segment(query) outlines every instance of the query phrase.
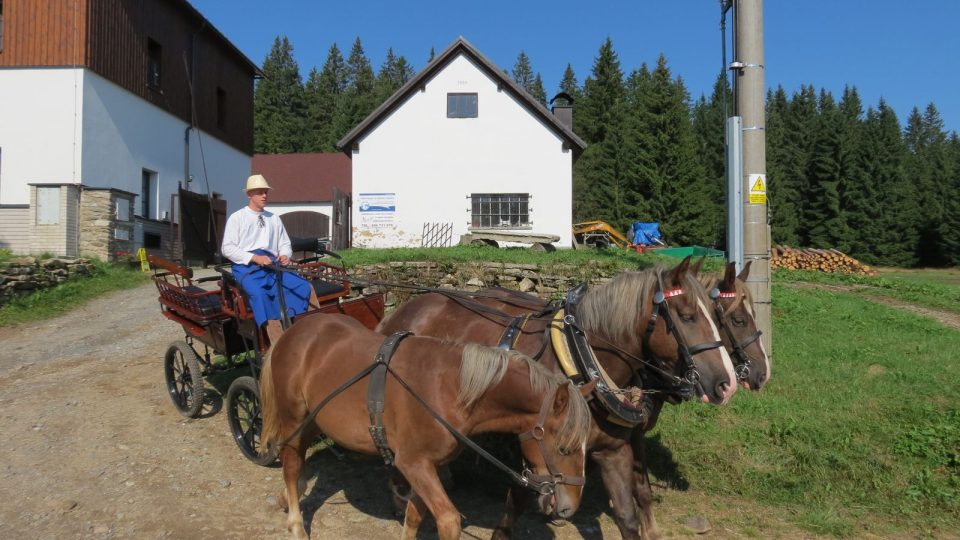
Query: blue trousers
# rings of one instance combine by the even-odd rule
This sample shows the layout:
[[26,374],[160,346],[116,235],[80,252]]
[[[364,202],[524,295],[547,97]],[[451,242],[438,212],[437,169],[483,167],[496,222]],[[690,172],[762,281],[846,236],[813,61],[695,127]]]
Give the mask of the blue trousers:
[[[233,276],[248,295],[249,301],[249,307],[253,312],[256,323],[258,327],[268,320],[281,320],[281,312],[277,286],[278,278],[278,272],[269,268],[264,268],[252,263],[246,265],[232,264]],[[282,276],[282,287],[288,315],[292,317],[305,312],[309,306],[310,290],[312,286],[307,280],[292,272],[284,272]],[[274,260],[274,264],[278,264],[270,253],[262,250],[255,250],[254,254],[267,256]]]

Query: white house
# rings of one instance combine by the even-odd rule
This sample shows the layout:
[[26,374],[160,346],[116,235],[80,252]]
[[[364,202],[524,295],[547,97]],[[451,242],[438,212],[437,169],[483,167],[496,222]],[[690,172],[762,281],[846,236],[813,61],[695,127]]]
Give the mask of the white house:
[[199,193],[219,192],[233,209],[246,203],[240,186],[249,173],[253,142],[253,81],[259,70],[185,0],[145,0],[133,2],[118,0],[3,0],[0,4],[0,246],[18,253],[52,253],[62,255],[92,255],[108,259],[141,246],[170,248],[171,221],[177,218],[173,197],[180,187]]
[[508,76],[461,36],[338,143],[352,158],[353,245],[359,247],[413,247],[425,244],[425,232],[433,226],[447,224],[454,244],[462,234],[474,231],[511,231],[559,235],[558,247],[571,247],[572,205],[572,166],[586,144],[573,133],[568,120],[565,124],[511,80]]

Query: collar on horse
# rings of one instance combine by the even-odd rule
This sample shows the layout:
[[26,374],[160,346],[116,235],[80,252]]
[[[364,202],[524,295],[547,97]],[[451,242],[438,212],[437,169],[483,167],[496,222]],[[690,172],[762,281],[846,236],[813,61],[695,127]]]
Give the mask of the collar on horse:
[[735,371],[738,381],[744,381],[749,377],[752,364],[750,355],[746,352],[746,348],[759,339],[762,335],[762,331],[758,329],[750,336],[741,342],[736,338],[729,321],[729,317],[725,312],[721,299],[726,298],[736,298],[737,292],[720,292],[718,288],[714,288],[709,292],[714,301],[714,309],[720,326],[723,330],[731,344]]

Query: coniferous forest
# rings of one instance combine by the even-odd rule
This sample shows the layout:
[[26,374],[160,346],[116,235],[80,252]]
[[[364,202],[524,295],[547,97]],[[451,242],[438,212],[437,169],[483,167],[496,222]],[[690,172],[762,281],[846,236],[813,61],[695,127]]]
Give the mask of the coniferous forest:
[[[846,87],[838,98],[826,89],[804,86],[790,94],[781,87],[768,91],[766,123],[768,202],[774,244],[837,249],[870,264],[901,266],[951,266],[960,261],[960,138],[955,131],[948,133],[934,103],[911,110],[904,124],[882,99],[876,104],[863,104],[855,86]],[[589,145],[574,167],[574,221],[601,219],[626,232],[633,221],[658,221],[667,240],[674,245],[697,244],[725,249],[724,108],[732,110],[733,96],[726,77],[719,73],[711,95],[692,99],[681,77],[672,74],[666,56],[626,72],[609,38],[598,49],[591,72],[580,82],[569,64],[557,89],[547,93],[530,57],[522,50],[507,75],[543,104],[555,93],[563,90],[574,98],[574,131]],[[256,153],[336,152],[336,142],[420,70],[390,49],[376,73],[357,37],[347,56],[333,43],[321,69],[311,68],[304,82],[287,37],[277,37],[261,68],[265,75],[255,89],[255,149]],[[424,65],[435,57],[432,48]]]

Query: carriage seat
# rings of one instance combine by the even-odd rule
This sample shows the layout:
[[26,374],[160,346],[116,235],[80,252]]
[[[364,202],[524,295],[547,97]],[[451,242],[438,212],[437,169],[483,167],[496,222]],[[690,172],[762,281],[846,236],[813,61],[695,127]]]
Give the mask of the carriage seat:
[[336,297],[343,296],[347,293],[347,289],[342,282],[334,282],[321,279],[316,279],[311,282],[318,299],[322,299],[325,297]]
[[183,286],[183,291],[190,294],[194,299],[190,306],[192,311],[197,311],[199,315],[208,316],[212,316],[222,313],[221,299],[219,294],[203,294],[211,292],[194,285]]

